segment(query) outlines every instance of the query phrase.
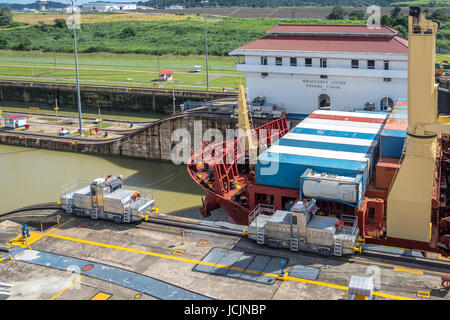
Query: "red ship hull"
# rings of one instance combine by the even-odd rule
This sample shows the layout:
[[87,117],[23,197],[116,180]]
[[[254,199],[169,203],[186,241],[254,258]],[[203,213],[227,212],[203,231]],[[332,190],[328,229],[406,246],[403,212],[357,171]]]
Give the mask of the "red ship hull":
[[[188,165],[188,171],[193,180],[197,182],[206,193],[201,210],[202,216],[207,217],[211,215],[211,211],[221,208],[228,214],[229,222],[239,225],[247,226],[249,222],[249,215],[256,206],[270,200],[275,210],[285,210],[285,203],[283,199],[299,200],[299,194],[298,190],[257,185],[252,172],[242,174],[239,170],[237,162],[229,164],[221,163],[203,156],[218,146],[205,145],[201,150],[202,162],[197,164],[192,160],[200,155],[196,154],[192,156]],[[450,216],[447,217],[449,210],[445,200],[447,189],[447,172],[450,172],[450,148],[445,146],[436,162],[435,188],[432,201],[434,210],[431,214],[433,225],[433,235],[429,243],[389,237],[385,233],[386,227],[385,212],[388,190],[378,189],[372,186],[367,189],[364,200],[357,209],[342,203],[325,200],[317,200],[318,207],[322,210],[321,214],[339,216],[343,214],[350,214],[358,216],[358,226],[364,243],[396,247],[427,252],[435,252],[447,256],[449,252],[450,242]],[[273,129],[278,129],[280,138],[288,132],[287,125],[285,118],[281,118],[254,129],[259,143],[263,138],[269,147],[275,139],[271,133]],[[234,153],[235,159],[239,159],[243,153],[238,139],[233,143],[223,143],[223,161],[229,153]],[[260,134],[260,130],[268,130],[269,134],[265,135]],[[230,148],[231,144],[235,148]]]

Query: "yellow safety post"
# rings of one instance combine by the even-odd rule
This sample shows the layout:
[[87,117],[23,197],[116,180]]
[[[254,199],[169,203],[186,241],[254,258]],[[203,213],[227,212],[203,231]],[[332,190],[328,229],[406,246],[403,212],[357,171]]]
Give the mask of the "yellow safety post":
[[158,214],[159,210],[159,208],[158,207],[154,207],[150,210],[153,210],[151,211],[155,213]]
[[9,260],[13,260],[13,259],[11,255],[10,246],[11,246],[10,242],[6,243],[8,244],[8,250]]
[[182,229],[180,233],[181,237],[181,244],[184,245],[184,229]]
[[354,251],[357,252],[359,252],[359,254],[362,254],[362,248],[358,246],[359,247],[354,247]]
[[56,219],[57,217],[57,225],[61,224],[60,223],[60,220],[61,216],[59,215],[57,215]]
[[28,239],[27,241],[28,238],[25,234],[25,241],[27,248],[27,249],[31,250],[31,248],[29,244],[28,243]]
[[58,123],[58,113],[59,107],[55,107],[54,109],[56,113],[56,123]]
[[43,232],[43,225],[42,221],[40,222],[41,232]]
[[242,233],[244,237],[248,235],[248,230],[247,232],[244,228],[242,232]]

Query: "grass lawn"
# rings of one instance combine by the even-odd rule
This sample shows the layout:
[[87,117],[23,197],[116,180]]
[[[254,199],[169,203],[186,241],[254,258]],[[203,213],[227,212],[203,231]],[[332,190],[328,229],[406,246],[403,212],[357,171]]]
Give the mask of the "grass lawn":
[[[131,21],[153,21],[170,20],[174,21],[187,19],[189,17],[186,16],[171,14],[151,15],[143,13],[131,12],[128,13],[123,12],[105,13],[100,14],[96,13],[81,14],[81,23],[95,23],[108,22]],[[49,12],[45,13],[14,13],[14,21],[32,24],[36,24],[41,21],[47,24],[53,24],[55,19],[66,19],[69,15],[64,13]],[[202,17],[191,16],[190,19],[194,20],[195,19],[200,20]]]
[[[162,118],[162,115],[149,112],[131,112],[109,111],[102,111],[102,117],[104,118],[123,121],[156,121]],[[0,106],[0,108],[5,114],[9,111],[20,112],[30,112],[29,108],[25,107],[9,106]],[[82,110],[82,116],[92,118],[98,118],[98,110],[88,109]],[[58,112],[58,115],[63,116],[78,117],[78,113],[74,111],[65,111],[60,109]],[[53,109],[45,108],[40,108],[40,114],[55,114],[55,111]],[[44,117],[39,118],[45,120],[56,120],[53,118]],[[103,126],[106,124],[102,124],[102,128]]]
[[445,60],[450,62],[450,54],[439,54],[441,55],[437,55],[436,58],[439,62],[441,62]]

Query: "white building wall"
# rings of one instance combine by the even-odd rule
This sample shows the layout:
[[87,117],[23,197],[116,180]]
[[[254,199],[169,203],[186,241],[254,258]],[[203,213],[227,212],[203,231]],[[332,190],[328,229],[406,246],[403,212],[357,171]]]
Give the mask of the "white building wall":
[[308,114],[317,109],[319,105],[319,96],[324,93],[330,97],[331,110],[336,110],[351,111],[355,109],[361,109],[367,102],[375,104],[376,108],[380,107],[382,98],[386,97],[390,97],[394,103],[400,98],[407,97],[407,79],[394,79],[390,82],[384,82],[382,78],[377,78],[342,76],[328,76],[328,79],[320,79],[320,76],[314,75],[305,75],[269,73],[267,77],[262,78],[261,73],[246,72],[246,83],[248,90],[248,98],[251,101],[258,96],[262,97],[265,96],[268,104],[276,104],[281,107],[284,107],[288,113],[300,114]]
[[[320,94],[326,94],[330,97],[332,110],[350,110],[363,107],[367,103],[374,103],[376,108],[380,108],[381,98],[390,97],[394,103],[400,98],[407,98],[407,54],[390,54],[330,52],[260,51],[241,51],[237,49],[230,54],[235,55],[245,55],[245,64],[239,64],[236,70],[246,72],[248,97],[251,101],[258,96],[265,96],[268,104],[276,104],[285,108],[288,113],[308,114],[318,108],[319,103],[318,98]],[[359,68],[351,68],[351,59],[359,60]],[[327,68],[320,68],[320,58],[327,59]],[[275,57],[282,57],[283,66],[276,66]],[[297,66],[290,66],[290,57],[297,57]],[[312,58],[312,67],[305,67],[305,58]],[[368,69],[368,60],[375,60],[375,69]],[[261,56],[267,57],[267,65],[261,65]],[[389,70],[384,70],[384,61],[389,61]],[[329,79],[321,79],[319,75],[326,75]],[[268,77],[262,77],[260,73],[267,73]],[[390,82],[383,81],[384,78],[391,78]]]

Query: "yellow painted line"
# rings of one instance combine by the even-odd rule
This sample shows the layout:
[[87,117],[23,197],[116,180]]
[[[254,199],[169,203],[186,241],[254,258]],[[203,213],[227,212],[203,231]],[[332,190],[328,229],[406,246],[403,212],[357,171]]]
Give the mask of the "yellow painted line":
[[[58,235],[52,234],[45,234],[47,236],[59,239],[72,241],[107,248],[131,252],[173,260],[178,261],[209,266],[220,268],[224,268],[233,270],[243,272],[277,278],[279,277],[279,274],[267,273],[251,270],[225,265],[202,261],[170,255],[146,251],[142,250],[107,244],[81,239]],[[342,290],[348,290],[348,287],[329,283],[322,282],[288,276],[287,279],[295,281],[324,286]],[[412,299],[406,297],[396,296],[377,292],[378,295],[384,295],[393,299],[398,299],[405,300]]]
[[57,294],[50,299],[51,300],[55,300],[55,299],[69,288],[74,285],[77,281],[81,280],[84,276],[85,275],[82,275],[80,276],[76,279],[68,286],[62,290]]
[[329,287],[341,290],[348,290],[348,287],[334,284],[317,281],[313,280],[309,280],[307,279],[288,276],[287,279],[299,282],[317,285]]
[[95,296],[90,299],[91,300],[107,300],[113,295],[106,293],[102,292],[98,292]]
[[45,233],[51,233],[63,226],[72,221],[73,219],[71,218],[69,219],[63,223],[58,225],[52,229]]
[[[373,264],[378,265],[395,268],[401,269],[403,268],[392,264],[383,263],[375,261],[369,260],[365,260],[357,258],[350,258],[347,260],[351,261],[355,261],[361,263],[369,264],[371,265]],[[441,272],[434,271],[432,270],[428,270],[416,269],[413,271],[418,271],[423,272],[420,274],[424,274],[425,272],[430,273],[441,275],[443,273]],[[404,269],[407,270],[412,270],[410,269]],[[404,271],[402,270],[396,270],[399,271]]]
[[378,292],[372,292],[373,295],[383,297],[390,299],[403,300],[420,300],[418,299],[412,298],[400,296],[387,294],[386,293]]
[[423,271],[411,269],[409,269],[398,267],[394,267],[394,271],[406,272],[411,273],[423,275]]
[[440,253],[438,257],[438,258],[442,260],[449,261],[450,261],[450,257],[443,257]]

